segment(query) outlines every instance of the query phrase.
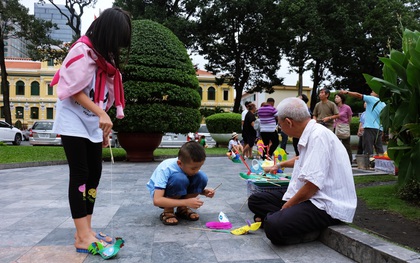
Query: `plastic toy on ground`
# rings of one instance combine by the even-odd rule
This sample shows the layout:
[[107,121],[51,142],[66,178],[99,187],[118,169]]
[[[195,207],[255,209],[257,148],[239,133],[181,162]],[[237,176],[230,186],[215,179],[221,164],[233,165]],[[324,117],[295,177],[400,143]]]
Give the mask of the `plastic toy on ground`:
[[227,154],[229,159],[233,162],[236,163],[241,163],[240,155],[239,153],[229,152]]
[[234,235],[241,235],[248,234],[250,230],[251,231],[255,231],[259,229],[261,225],[261,222],[256,222],[249,225],[246,225],[236,229],[235,229],[230,232]]

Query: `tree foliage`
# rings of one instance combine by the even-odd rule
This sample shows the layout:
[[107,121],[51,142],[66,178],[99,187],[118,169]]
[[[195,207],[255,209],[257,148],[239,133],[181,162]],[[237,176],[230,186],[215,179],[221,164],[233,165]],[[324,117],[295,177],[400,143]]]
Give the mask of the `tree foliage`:
[[159,23],[170,29],[187,47],[191,47],[194,42],[194,33],[196,29],[195,17],[197,16],[199,10],[207,4],[208,0],[115,0],[114,5],[118,6],[125,10],[128,10],[132,15],[134,19],[148,19]]
[[[265,0],[259,1],[257,5],[251,0],[238,1],[220,0],[214,0],[201,10],[196,33],[198,52],[207,59],[206,69],[214,73],[221,73],[228,77],[235,89],[236,95],[233,111],[238,112],[243,91],[247,90],[251,92],[258,91],[265,91],[272,92],[272,85],[281,84],[282,80],[276,77],[276,73],[280,66],[280,48],[278,39],[282,36],[278,29],[279,19],[276,12],[276,5],[271,1]],[[251,88],[250,83],[254,83]]]
[[379,77],[382,69],[376,57],[385,55],[390,45],[397,46],[402,42],[398,32],[400,23],[413,25],[418,23],[412,10],[400,0],[369,0],[365,1],[349,0],[321,0],[317,1],[309,0],[282,0],[279,5],[284,22],[282,25],[287,33],[287,38],[289,42],[284,45],[284,50],[292,69],[300,75],[305,71],[311,70],[314,87],[312,94],[311,106],[313,107],[316,102],[318,86],[325,80],[330,82],[334,89],[346,88],[363,93],[369,92],[362,74],[367,73]]
[[[365,73],[366,80],[369,86],[379,95],[380,99],[386,103],[385,107],[382,111],[380,117],[384,130],[388,130],[392,136],[389,141],[388,146],[388,155],[395,163],[399,170],[399,189],[403,191],[403,196],[413,197],[418,202],[420,183],[420,164],[418,160],[420,159],[420,103],[420,32],[416,31],[405,30],[403,36],[402,51],[392,49],[389,55],[380,59],[383,64],[383,78],[378,78]],[[413,194],[406,194],[410,192]]]
[[9,0],[7,1],[0,1],[0,59],[1,81],[1,88],[3,92],[4,113],[6,122],[11,124],[10,97],[9,88],[7,78],[7,71],[5,63],[5,42],[7,39],[20,38],[28,41],[28,48],[33,50],[43,46],[48,46],[58,43],[51,39],[49,35],[51,29],[54,25],[49,21],[38,20],[32,15],[28,15],[28,9],[21,5],[18,0]]

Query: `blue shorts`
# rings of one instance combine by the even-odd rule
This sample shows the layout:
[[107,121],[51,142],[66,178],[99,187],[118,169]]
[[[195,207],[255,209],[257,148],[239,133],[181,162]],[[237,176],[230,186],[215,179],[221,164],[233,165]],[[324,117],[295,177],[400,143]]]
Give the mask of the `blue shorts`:
[[193,176],[187,176],[183,173],[174,173],[169,177],[165,191],[165,197],[177,197],[181,196],[182,197],[188,194],[198,194],[202,193],[207,185],[208,179],[204,172],[199,171],[198,173]]

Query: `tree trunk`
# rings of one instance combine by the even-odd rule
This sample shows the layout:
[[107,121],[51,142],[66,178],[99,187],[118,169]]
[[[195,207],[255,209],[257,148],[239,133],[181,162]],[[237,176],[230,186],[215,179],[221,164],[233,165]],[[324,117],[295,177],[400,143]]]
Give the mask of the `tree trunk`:
[[239,113],[239,109],[243,91],[244,87],[248,80],[250,75],[249,71],[243,70],[241,75],[241,73],[237,74],[242,76],[235,77],[235,82],[234,84],[235,88],[236,96],[234,104],[233,112],[238,113]]
[[12,125],[11,111],[10,108],[10,97],[9,86],[7,82],[7,74],[5,62],[4,51],[4,40],[2,37],[0,47],[0,60],[1,80],[1,88],[3,92],[3,113],[5,117],[5,121],[10,124]]
[[302,64],[299,68],[299,83],[298,92],[298,96],[302,95],[303,89],[303,68]]
[[313,70],[314,79],[313,82],[313,87],[312,91],[311,98],[310,108],[312,112],[313,112],[315,105],[317,102],[317,97],[318,85],[320,81],[319,70],[320,72],[320,65],[321,63],[317,60],[316,60],[314,69]]

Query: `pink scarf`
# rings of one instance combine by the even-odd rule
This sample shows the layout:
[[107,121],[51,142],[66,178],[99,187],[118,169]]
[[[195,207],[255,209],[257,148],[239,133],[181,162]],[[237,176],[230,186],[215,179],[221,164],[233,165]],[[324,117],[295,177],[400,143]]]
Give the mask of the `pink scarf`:
[[[71,47],[72,48],[76,43],[81,42],[85,44],[94,51],[97,56],[96,58],[92,57],[96,64],[98,68],[96,72],[95,93],[94,97],[94,101],[99,107],[103,108],[103,105],[105,97],[105,86],[107,77],[114,77],[113,84],[114,88],[113,91],[115,104],[117,111],[116,118],[122,119],[124,116],[123,110],[125,106],[125,103],[123,87],[120,71],[116,68],[110,63],[105,60],[102,56],[95,51],[91,43],[89,38],[87,36],[83,36],[77,40]],[[60,76],[60,70],[58,70],[54,76],[50,86],[53,86],[58,83]],[[107,110],[112,106],[108,104],[105,110]],[[79,59],[76,56],[75,60]]]

